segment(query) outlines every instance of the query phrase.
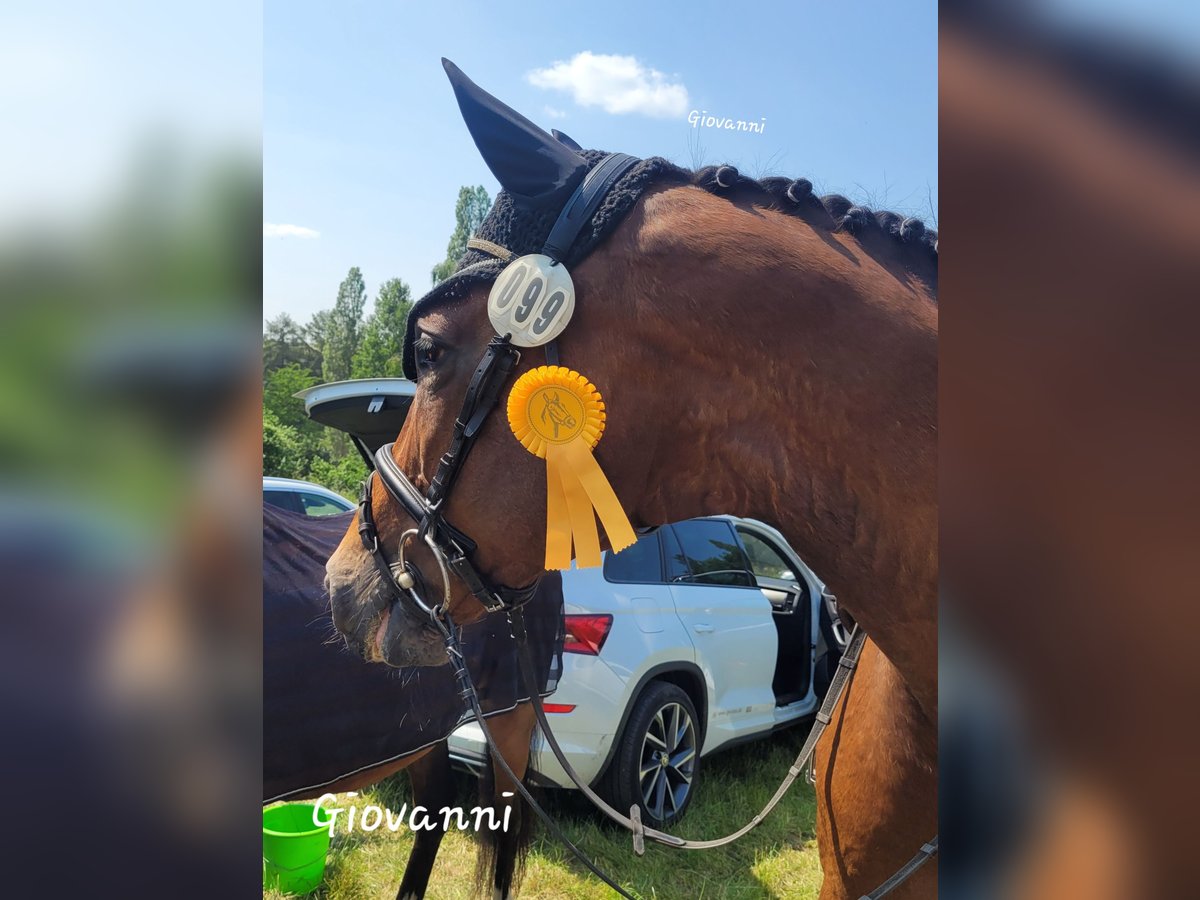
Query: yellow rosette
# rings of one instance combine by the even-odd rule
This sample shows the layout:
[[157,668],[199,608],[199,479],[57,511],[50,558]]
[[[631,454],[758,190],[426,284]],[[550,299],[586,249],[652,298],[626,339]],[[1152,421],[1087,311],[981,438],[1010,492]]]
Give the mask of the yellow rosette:
[[529,452],[546,460],[547,482],[547,527],[545,569],[569,569],[574,543],[576,563],[580,568],[600,566],[601,559],[596,519],[598,514],[614,553],[636,542],[636,536],[618,498],[591,452],[605,431],[605,405],[599,391],[582,374],[561,366],[543,366],[527,372],[515,383],[507,402],[508,421],[515,436]]

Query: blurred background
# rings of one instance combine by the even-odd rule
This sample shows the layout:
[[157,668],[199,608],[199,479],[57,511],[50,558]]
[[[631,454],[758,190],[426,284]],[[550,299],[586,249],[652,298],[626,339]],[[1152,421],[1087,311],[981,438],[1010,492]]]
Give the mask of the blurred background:
[[[254,3],[217,1],[202,5],[54,3],[5,10],[0,34],[0,113],[4,135],[0,187],[0,752],[9,811],[2,826],[7,892],[15,896],[243,896],[259,891],[261,371],[261,9]],[[942,376],[943,590],[942,889],[947,897],[1194,896],[1200,858],[1192,849],[1198,734],[1196,510],[1200,503],[1196,301],[1200,272],[1200,111],[1196,64],[1200,18],[1194,3],[947,3],[941,8],[941,92]]]
[[939,59],[941,212],[940,425],[941,695],[942,890],[950,897],[1174,897],[1195,895],[1200,866],[1194,849],[1198,738],[1194,710],[1200,684],[1193,652],[1200,582],[1196,572],[1200,379],[1196,373],[1197,285],[1200,281],[1200,87],[1197,75],[1200,11],[1194,3],[951,3],[941,6]]
[[254,2],[84,4],[52,2],[7,8],[0,16],[0,120],[4,136],[0,172],[0,571],[4,572],[0,628],[0,759],[10,811],[2,825],[7,894],[22,896],[233,896],[259,884],[257,798],[261,732],[259,559],[261,222],[261,10]]

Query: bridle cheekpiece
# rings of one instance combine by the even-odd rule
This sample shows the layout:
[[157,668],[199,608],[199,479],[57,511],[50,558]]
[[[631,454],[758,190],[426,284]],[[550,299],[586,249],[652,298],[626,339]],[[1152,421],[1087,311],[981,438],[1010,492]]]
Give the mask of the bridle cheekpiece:
[[[501,394],[521,359],[521,352],[513,345],[511,333],[496,334],[489,342],[469,384],[448,450],[442,456],[427,493],[422,493],[392,457],[393,442],[385,445],[374,453],[375,473],[364,480],[359,505],[359,533],[363,544],[391,591],[375,600],[377,612],[382,612],[399,597],[408,598],[417,609],[439,624],[449,619],[450,575],[460,578],[488,613],[518,609],[533,597],[538,581],[519,589],[495,584],[471,562],[478,545],[444,518],[443,507],[484,423],[499,402]],[[541,251],[557,264],[562,262],[584,225],[589,222],[611,187],[639,160],[624,153],[609,154],[589,171],[563,207]],[[395,563],[385,554],[372,509],[373,475],[417,526],[402,533]],[[438,565],[443,588],[441,604],[432,605],[424,598],[425,586],[420,571],[404,557],[408,542],[416,539],[431,551]],[[486,247],[489,242],[477,241],[471,245],[507,263],[514,255],[504,247]],[[545,344],[548,362],[557,364],[557,340]]]

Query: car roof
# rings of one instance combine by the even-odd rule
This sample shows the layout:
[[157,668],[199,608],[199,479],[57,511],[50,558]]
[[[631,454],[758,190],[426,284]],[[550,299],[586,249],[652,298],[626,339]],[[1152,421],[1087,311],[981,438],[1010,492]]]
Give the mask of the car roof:
[[321,485],[307,481],[273,476],[263,476],[263,488],[299,490],[307,490],[335,496],[340,496],[333,491]]

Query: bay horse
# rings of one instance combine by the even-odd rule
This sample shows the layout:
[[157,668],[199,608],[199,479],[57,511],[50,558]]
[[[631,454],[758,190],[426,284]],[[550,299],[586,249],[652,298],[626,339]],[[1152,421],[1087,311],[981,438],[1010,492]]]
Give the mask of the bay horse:
[[[857,898],[880,885],[937,831],[937,234],[892,213],[872,213],[838,196],[817,199],[806,180],[746,178],[727,165],[691,172],[652,158],[630,169],[565,256],[578,295],[574,316],[555,344],[563,363],[585,375],[603,394],[608,424],[594,454],[636,529],[719,512],[770,520],[837,591],[840,602],[871,638],[817,750],[818,845],[824,877],[821,898]],[[485,92],[444,60],[469,131],[503,189],[455,275],[417,303],[409,319],[404,366],[418,384],[411,412],[390,454],[397,467],[423,492],[431,487],[480,357],[495,335],[486,310],[493,255],[538,253],[564,203],[603,154],[583,150],[566,136],[551,136]],[[439,513],[474,542],[473,566],[497,585],[525,585],[543,572],[546,526],[545,465],[525,450],[493,411]],[[403,597],[380,615],[374,610],[383,579],[353,526],[326,567],[336,625],[372,657],[397,665],[434,665],[446,658],[438,631]],[[487,611],[458,578],[443,585],[435,552],[418,543],[406,558],[437,597],[447,590],[451,620],[473,622]],[[369,510],[393,559],[413,520],[386,491],[375,491]],[[936,865],[927,865],[891,896],[926,897],[936,893]],[[515,376],[547,361],[536,346],[523,352]]]

